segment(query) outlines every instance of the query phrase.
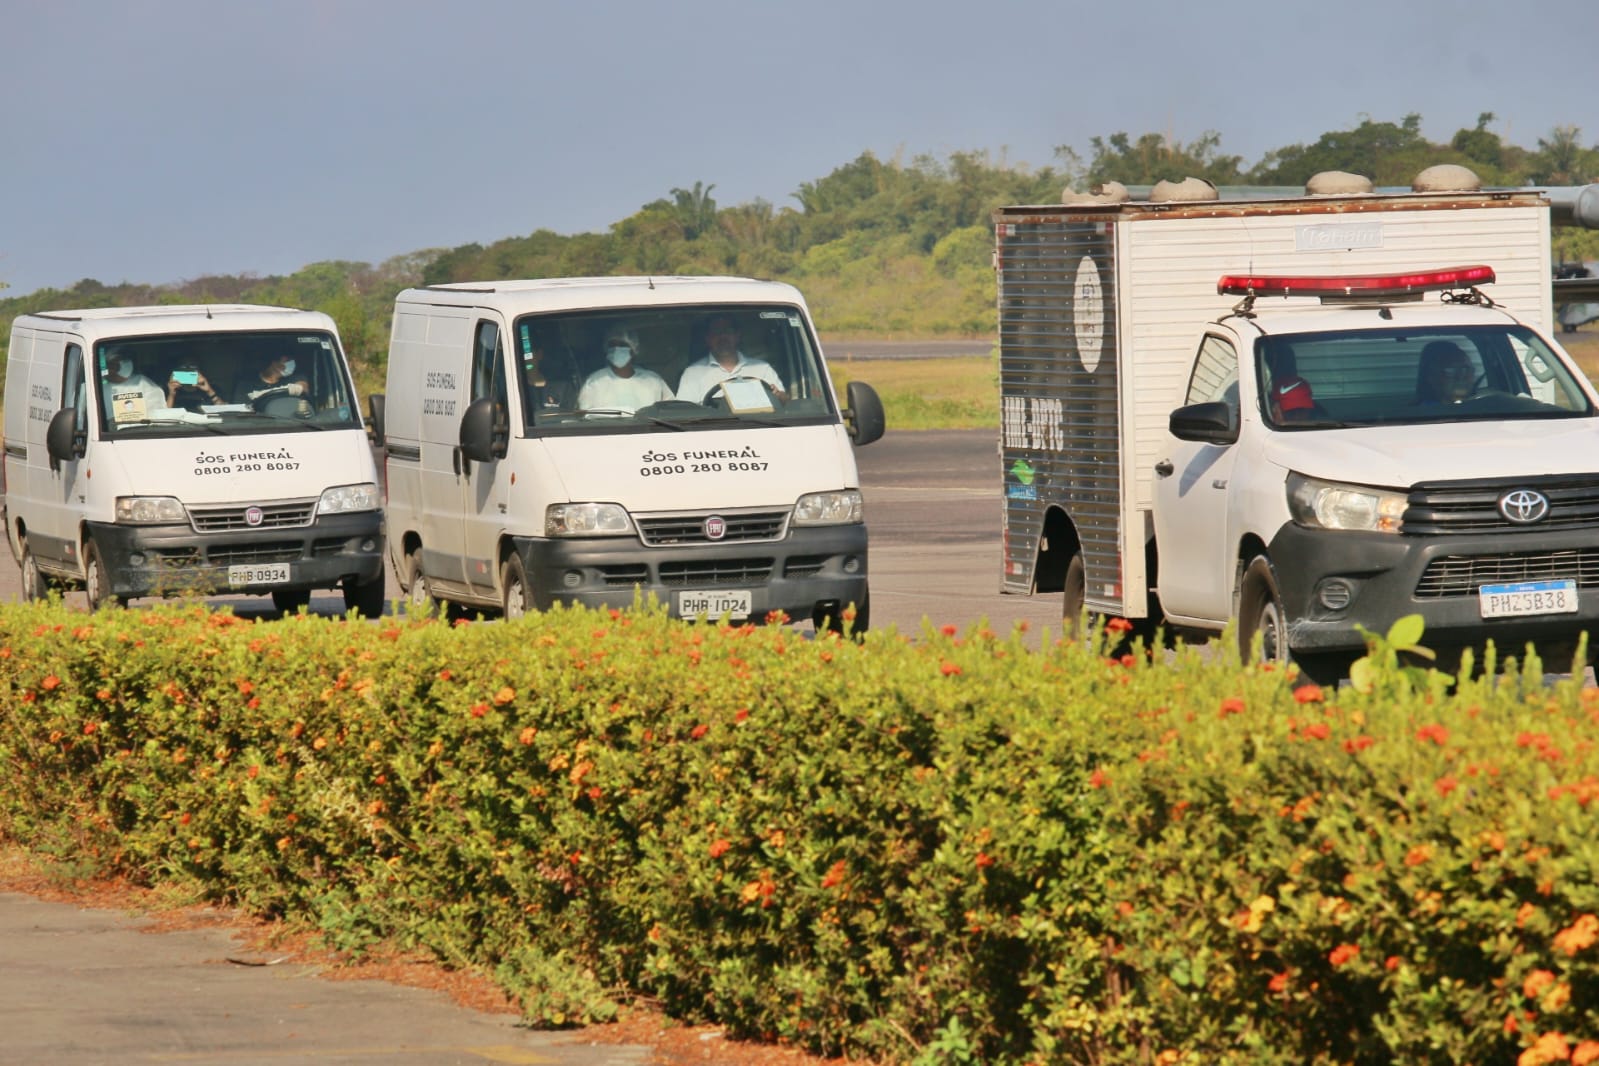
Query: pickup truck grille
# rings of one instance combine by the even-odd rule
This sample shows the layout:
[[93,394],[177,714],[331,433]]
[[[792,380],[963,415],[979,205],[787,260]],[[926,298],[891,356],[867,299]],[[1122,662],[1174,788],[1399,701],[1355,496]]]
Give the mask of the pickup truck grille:
[[[634,516],[643,543],[651,547],[777,540],[785,536],[790,510],[773,511],[719,511],[687,512]],[[713,540],[706,534],[705,523],[712,516],[720,517],[724,523],[725,535]]]
[[1480,585],[1555,579],[1576,579],[1579,589],[1599,589],[1599,547],[1545,552],[1510,553],[1470,556],[1448,556],[1432,560],[1417,584],[1415,596],[1420,599],[1438,599],[1456,596],[1476,596]]
[[[1403,519],[1403,533],[1410,535],[1434,535],[1500,533],[1534,533],[1547,530],[1591,527],[1599,532],[1599,475],[1530,477],[1512,482],[1503,480],[1444,483],[1412,487]],[[1518,489],[1533,489],[1547,496],[1550,506],[1547,518],[1528,525],[1510,523],[1499,510],[1497,504],[1503,493]]]

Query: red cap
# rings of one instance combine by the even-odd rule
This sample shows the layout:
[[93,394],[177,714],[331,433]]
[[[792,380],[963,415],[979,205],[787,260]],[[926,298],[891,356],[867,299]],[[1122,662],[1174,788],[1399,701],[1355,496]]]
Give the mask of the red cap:
[[1283,412],[1312,409],[1313,405],[1311,387],[1303,378],[1294,376],[1273,383],[1271,399],[1275,406]]

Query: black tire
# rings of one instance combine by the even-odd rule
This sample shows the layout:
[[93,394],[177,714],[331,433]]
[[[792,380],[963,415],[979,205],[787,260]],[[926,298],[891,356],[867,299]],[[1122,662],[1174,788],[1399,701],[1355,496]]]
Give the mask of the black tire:
[[346,612],[353,610],[363,618],[377,618],[383,615],[386,600],[384,575],[380,572],[376,579],[363,583],[348,579],[343,582],[342,589]]
[[421,548],[419,547],[410,553],[407,559],[407,568],[409,577],[407,603],[408,612],[418,614],[435,614],[441,617],[445,615],[444,605],[433,593],[423,566]]
[[501,569],[502,601],[502,614],[505,620],[513,620],[525,616],[531,608],[531,600],[525,568],[519,556],[513,553],[506,560]]
[[311,596],[310,590],[304,589],[281,589],[272,591],[271,598],[276,609],[283,615],[294,615],[309,604]]
[[22,559],[20,564],[22,597],[25,602],[36,602],[45,600],[49,593],[49,583],[41,572],[33,555],[24,540]]
[[112,593],[110,579],[105,566],[102,554],[94,541],[90,540],[85,544],[83,557],[84,569],[84,587],[89,610],[98,610],[105,607],[122,607],[126,601]]
[[1238,634],[1240,657],[1245,662],[1256,661],[1255,640],[1258,634],[1261,640],[1258,661],[1286,664],[1290,658],[1288,643],[1288,626],[1273,568],[1268,558],[1262,555],[1252,559],[1246,568],[1241,582],[1238,613]]

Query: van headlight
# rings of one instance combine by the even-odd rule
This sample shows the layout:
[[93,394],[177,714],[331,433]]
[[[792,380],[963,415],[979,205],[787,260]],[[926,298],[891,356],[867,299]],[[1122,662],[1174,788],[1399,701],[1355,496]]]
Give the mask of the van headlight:
[[625,508],[613,503],[567,503],[550,505],[546,511],[545,534],[550,537],[578,537],[627,535],[633,532],[633,525]]
[[374,482],[328,488],[322,492],[318,507],[318,513],[323,515],[378,510],[381,504],[380,490]]
[[176,497],[147,496],[116,497],[114,508],[115,522],[122,524],[171,524],[188,522],[185,507]]
[[1373,487],[1330,482],[1290,472],[1287,481],[1288,506],[1293,520],[1303,526],[1333,530],[1351,530],[1397,533],[1401,531],[1403,514],[1407,506],[1407,496],[1402,493]]
[[807,494],[799,498],[793,511],[793,524],[799,526],[858,524],[864,520],[864,505],[860,490],[849,489]]

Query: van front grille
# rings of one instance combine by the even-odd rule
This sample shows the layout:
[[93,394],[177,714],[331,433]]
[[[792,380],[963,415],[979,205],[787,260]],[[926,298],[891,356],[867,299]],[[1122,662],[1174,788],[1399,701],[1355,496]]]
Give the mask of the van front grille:
[[1429,564],[1418,583],[1415,594],[1419,599],[1438,599],[1455,596],[1476,596],[1480,585],[1574,578],[1581,589],[1599,588],[1599,548],[1545,552],[1511,553],[1476,556],[1448,556],[1435,559]]
[[[634,516],[642,541],[651,547],[777,540],[784,536],[790,511],[786,509],[774,511],[706,511]],[[724,534],[714,539],[706,532],[706,522],[713,517],[721,518]]]
[[[263,529],[303,527],[312,523],[318,500],[310,499],[262,504],[239,504],[211,507],[189,507],[191,523],[196,532],[209,533]],[[259,512],[259,519],[253,523],[249,520],[253,512]]]

